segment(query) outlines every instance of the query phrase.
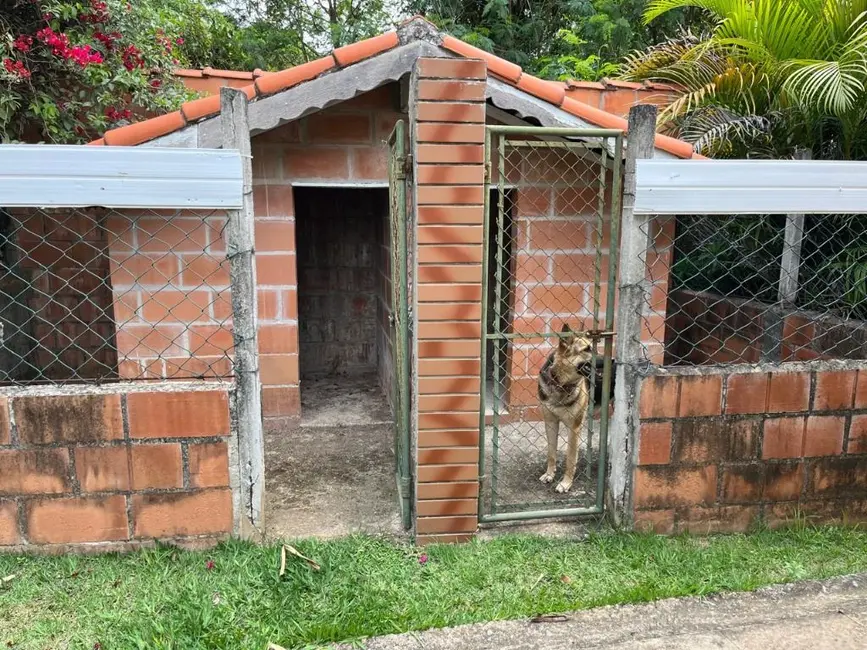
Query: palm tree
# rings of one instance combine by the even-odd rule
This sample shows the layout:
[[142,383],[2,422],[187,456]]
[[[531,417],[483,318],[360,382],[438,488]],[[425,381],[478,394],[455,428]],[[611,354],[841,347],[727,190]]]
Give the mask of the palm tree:
[[786,157],[799,147],[811,148],[815,157],[832,158],[866,157],[867,129],[863,128],[867,111],[867,0],[651,0],[643,18],[648,22],[676,8],[695,7],[708,11],[715,23],[708,33],[694,34],[688,31],[670,40],[629,56],[623,67],[624,78],[639,80],[656,80],[679,84],[686,90],[683,96],[660,113],[660,124],[666,130],[695,143],[698,149],[716,156]]

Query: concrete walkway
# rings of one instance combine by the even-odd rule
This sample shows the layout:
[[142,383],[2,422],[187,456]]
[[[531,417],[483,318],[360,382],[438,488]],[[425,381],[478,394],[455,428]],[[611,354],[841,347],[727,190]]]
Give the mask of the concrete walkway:
[[569,614],[560,622],[507,621],[369,639],[362,647],[373,650],[552,650],[605,648],[613,650],[867,650],[867,573],[819,582],[806,582],[767,588],[756,592],[700,598],[669,599],[645,605],[606,607]]

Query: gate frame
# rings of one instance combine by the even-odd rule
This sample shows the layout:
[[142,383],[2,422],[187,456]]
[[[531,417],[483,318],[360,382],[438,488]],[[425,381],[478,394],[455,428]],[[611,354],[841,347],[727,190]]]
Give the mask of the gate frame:
[[412,526],[411,425],[411,372],[409,354],[409,333],[411,326],[408,296],[407,183],[410,177],[407,173],[406,134],[406,122],[399,118],[387,140],[389,148],[389,224],[391,257],[392,309],[389,319],[393,331],[392,348],[392,389],[396,475],[400,511],[403,528],[408,531]]
[[[618,266],[622,212],[624,150],[625,132],[619,129],[564,127],[543,127],[485,124],[485,152],[484,209],[481,312],[482,327],[481,333],[479,433],[479,474],[478,519],[480,524],[501,522],[597,515],[605,513],[606,484],[608,475],[608,437],[610,417],[610,388],[613,375],[614,348],[612,339],[616,334],[614,327],[614,302],[618,287]],[[604,329],[586,332],[593,341],[604,340],[601,411],[595,505],[569,508],[524,510],[519,512],[486,512],[482,487],[488,478],[486,474],[486,390],[484,385],[487,368],[487,343],[489,339],[500,340],[503,336],[488,333],[488,292],[490,207],[489,203],[492,186],[491,153],[492,134],[500,134],[497,183],[499,210],[504,210],[505,170],[504,150],[508,134],[523,134],[530,137],[541,136],[599,138],[603,140],[602,179],[603,189],[605,184],[607,143],[613,138],[612,167],[613,175],[612,182],[608,282]],[[600,249],[596,250],[595,281],[597,289],[601,278]],[[502,253],[502,231],[498,228],[497,253],[499,266]],[[597,214],[604,213],[604,188]],[[594,292],[593,301],[597,301],[600,295]],[[598,352],[593,348],[593,363]],[[496,402],[496,381],[494,399]]]

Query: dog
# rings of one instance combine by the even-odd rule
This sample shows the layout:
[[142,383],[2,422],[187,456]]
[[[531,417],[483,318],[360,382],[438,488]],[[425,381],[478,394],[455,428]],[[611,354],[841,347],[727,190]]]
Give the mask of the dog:
[[[579,453],[578,445],[588,408],[594,343],[591,338],[580,332],[573,332],[568,324],[564,324],[558,346],[548,357],[540,371],[538,379],[538,396],[545,425],[547,441],[547,469],[539,479],[543,484],[553,483],[555,477],[559,427],[561,422],[568,430],[568,440],[564,473],[555,489],[559,493],[567,493],[571,489],[576,471]],[[594,395],[594,404],[598,406],[602,398],[602,373],[604,358],[597,356],[595,365],[596,375]],[[614,365],[612,361],[612,373],[610,396],[613,401],[614,381]]]

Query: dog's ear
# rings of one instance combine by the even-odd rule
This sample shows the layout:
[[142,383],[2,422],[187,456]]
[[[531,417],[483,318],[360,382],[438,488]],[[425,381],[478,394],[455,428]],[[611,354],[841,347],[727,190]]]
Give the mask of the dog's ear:
[[568,324],[564,323],[561,329],[561,333],[568,334],[568,336],[559,337],[559,346],[560,350],[564,352],[568,350],[569,347],[574,340],[574,334]]

